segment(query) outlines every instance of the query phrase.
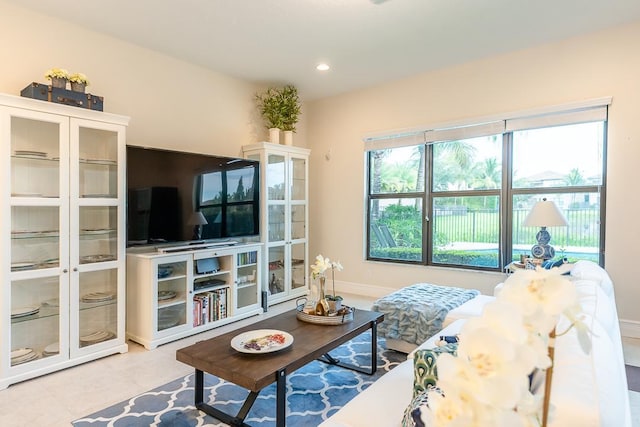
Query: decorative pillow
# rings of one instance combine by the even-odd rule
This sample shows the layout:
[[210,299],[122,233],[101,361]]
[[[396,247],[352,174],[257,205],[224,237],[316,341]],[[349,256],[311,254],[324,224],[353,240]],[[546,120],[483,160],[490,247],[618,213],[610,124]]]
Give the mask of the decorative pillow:
[[415,398],[429,387],[435,387],[437,380],[437,371],[436,362],[439,355],[445,353],[450,353],[457,357],[458,342],[429,349],[423,349],[415,351],[413,359],[414,361],[414,378],[413,397]]
[[428,392],[434,391],[442,394],[442,391],[436,387],[428,387],[428,389],[420,393],[412,399],[411,403],[405,410],[402,422],[402,427],[426,427],[422,419],[422,412],[428,405]]

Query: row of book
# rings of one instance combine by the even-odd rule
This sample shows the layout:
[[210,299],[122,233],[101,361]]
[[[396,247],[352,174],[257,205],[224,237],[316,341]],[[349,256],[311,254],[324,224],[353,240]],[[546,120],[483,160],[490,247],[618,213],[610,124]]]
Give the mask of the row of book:
[[196,327],[211,322],[226,318],[227,316],[227,303],[229,299],[228,290],[230,289],[225,287],[206,292],[199,293],[194,296],[193,312],[193,326]]
[[237,254],[238,261],[238,265],[241,266],[246,265],[253,264],[257,263],[257,251],[253,251],[251,252],[241,253]]

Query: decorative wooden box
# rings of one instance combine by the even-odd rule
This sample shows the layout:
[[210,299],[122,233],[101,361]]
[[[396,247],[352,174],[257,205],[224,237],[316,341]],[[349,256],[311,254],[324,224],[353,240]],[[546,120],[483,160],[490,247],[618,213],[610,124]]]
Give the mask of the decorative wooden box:
[[20,96],[41,100],[57,103],[99,111],[103,111],[103,97],[81,92],[72,91],[67,89],[52,87],[53,86],[33,82],[22,90]]

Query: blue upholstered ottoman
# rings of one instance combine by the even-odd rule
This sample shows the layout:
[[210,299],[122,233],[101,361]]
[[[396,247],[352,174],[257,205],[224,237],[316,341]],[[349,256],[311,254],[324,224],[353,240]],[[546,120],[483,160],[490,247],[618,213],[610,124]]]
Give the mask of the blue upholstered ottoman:
[[396,349],[402,351],[410,350],[424,342],[443,328],[443,322],[449,311],[456,308],[480,295],[479,291],[454,287],[442,286],[424,283],[419,283],[401,289],[375,301],[372,306],[372,310],[381,312],[385,314],[385,319],[378,327],[378,334],[387,339],[387,347],[393,348],[398,346],[389,345],[389,341],[398,341],[408,343],[406,347]]

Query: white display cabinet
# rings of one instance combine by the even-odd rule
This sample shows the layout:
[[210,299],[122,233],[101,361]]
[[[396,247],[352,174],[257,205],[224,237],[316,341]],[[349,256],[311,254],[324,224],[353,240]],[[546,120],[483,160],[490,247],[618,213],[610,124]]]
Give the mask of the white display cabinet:
[[279,145],[265,142],[242,147],[245,158],[260,161],[261,239],[265,247],[263,278],[263,290],[268,293],[268,305],[307,295],[309,289],[308,276],[308,164],[310,150],[298,147]]
[[127,337],[151,350],[163,344],[261,313],[260,298],[260,265],[262,246],[259,242],[207,248],[174,251],[170,248],[159,248],[162,252],[143,248],[131,249],[127,255]]
[[125,158],[125,137],[127,117],[7,95],[0,94],[0,136],[2,171],[0,186],[2,201],[1,225],[2,229],[1,260],[2,271],[0,357],[0,388],[24,380],[116,353],[126,352],[125,333],[125,242],[124,238]]

